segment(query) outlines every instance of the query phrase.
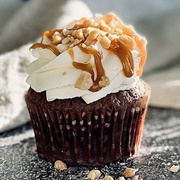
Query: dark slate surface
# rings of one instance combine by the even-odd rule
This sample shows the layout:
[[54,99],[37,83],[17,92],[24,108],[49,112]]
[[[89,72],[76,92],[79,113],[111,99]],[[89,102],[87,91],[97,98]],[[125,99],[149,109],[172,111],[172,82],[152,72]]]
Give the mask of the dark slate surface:
[[[180,171],[176,173],[169,172],[169,166],[180,164],[180,111],[176,110],[165,109],[149,108],[145,125],[142,146],[139,155],[130,158],[123,161],[114,163],[97,168],[101,170],[102,174],[101,179],[103,179],[104,175],[111,175],[116,180],[118,179],[125,167],[132,167],[138,169],[137,173],[144,180],[180,180]],[[61,172],[53,168],[53,164],[41,158],[36,153],[32,152],[35,145],[33,134],[30,124],[29,123],[21,127],[12,131],[4,133],[0,135],[0,180],[33,180],[37,179],[44,180],[70,180],[68,179],[77,180],[85,179],[87,175],[88,171],[92,169],[92,167],[68,167],[68,170]]]

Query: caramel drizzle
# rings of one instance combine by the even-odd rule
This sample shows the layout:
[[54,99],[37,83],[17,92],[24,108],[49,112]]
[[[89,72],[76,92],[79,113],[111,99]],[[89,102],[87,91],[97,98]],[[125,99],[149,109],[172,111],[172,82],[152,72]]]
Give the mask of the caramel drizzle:
[[95,80],[95,75],[93,69],[93,68],[90,62],[86,64],[80,63],[73,61],[73,63],[72,63],[75,68],[85,71],[89,72],[91,74],[93,82],[93,84],[90,88],[89,90],[93,92],[99,91],[102,87],[99,86],[99,82],[101,79],[101,77],[105,75],[105,73],[104,69],[102,65],[101,59],[102,59],[101,53],[94,48],[90,47],[92,48],[84,48],[81,46],[78,47],[84,52],[84,53],[93,55],[95,64],[95,68],[97,73],[97,76]]
[[[95,76],[92,65],[90,62],[86,64],[73,61],[72,64],[75,68],[85,71],[89,72],[91,74],[93,82],[93,84],[89,90],[93,92],[99,91],[102,87],[99,86],[99,81],[100,81],[102,76],[105,76],[105,72],[102,63],[102,56],[100,52],[94,48],[84,48],[81,46],[78,47],[84,52],[84,53],[93,55],[95,64],[95,68],[97,73],[97,76],[95,80]],[[116,54],[119,58],[119,59],[122,63],[123,67],[123,71],[126,76],[129,77],[133,76],[134,72],[134,67],[133,58],[130,50],[126,47],[124,43],[120,40],[114,39],[116,40],[112,40],[110,47],[109,46],[108,50]],[[49,44],[48,44],[37,43],[32,46],[29,48],[33,49],[41,47],[42,48],[46,48],[50,50],[56,55],[58,56],[60,53],[58,49],[53,45]],[[74,60],[74,53],[72,48],[70,48],[69,47],[68,52],[73,60]]]
[[108,50],[116,54],[119,58],[119,59],[121,62],[123,66],[123,71],[126,77],[130,77],[133,76],[134,72],[134,64],[132,54],[130,50],[125,45],[122,41],[118,39],[113,39],[115,40],[112,40],[110,47],[109,46]]
[[44,44],[40,43],[36,43],[30,47],[30,49],[34,49],[39,48],[48,49],[51,50],[57,57],[60,53],[60,51],[56,48],[57,47],[51,44]]

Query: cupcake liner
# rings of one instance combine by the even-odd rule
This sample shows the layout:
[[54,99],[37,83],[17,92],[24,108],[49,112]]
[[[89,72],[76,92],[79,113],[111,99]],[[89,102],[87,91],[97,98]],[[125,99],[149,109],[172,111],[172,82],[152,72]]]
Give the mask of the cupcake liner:
[[140,145],[144,121],[147,108],[148,95],[144,95],[143,97],[133,101],[120,103],[123,105],[113,106],[109,105],[97,107],[92,109],[86,107],[76,108],[69,108],[65,106],[62,106],[58,109],[50,105],[44,106],[35,102],[27,102],[27,106],[31,117],[32,124],[34,131],[39,155],[51,161],[61,160],[70,165],[87,165],[96,166],[117,161],[137,153]]

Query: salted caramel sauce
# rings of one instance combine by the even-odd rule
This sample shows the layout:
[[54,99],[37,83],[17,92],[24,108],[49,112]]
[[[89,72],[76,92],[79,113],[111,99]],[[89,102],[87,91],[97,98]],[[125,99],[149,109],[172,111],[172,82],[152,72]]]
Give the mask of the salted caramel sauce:
[[122,41],[118,39],[115,39],[111,41],[111,44],[109,48],[107,49],[110,51],[116,54],[119,58],[119,59],[121,62],[123,66],[123,71],[126,77],[130,77],[133,76],[134,72],[134,64],[132,54],[131,52]]
[[74,52],[72,48],[70,48],[67,50],[73,61],[74,61]]
[[84,52],[84,53],[93,55],[95,64],[95,69],[96,67],[97,76],[95,80],[95,76],[92,65],[90,62],[86,64],[82,63],[80,63],[73,61],[73,63],[72,63],[75,68],[85,71],[89,72],[91,74],[93,82],[93,84],[90,88],[89,90],[93,92],[95,92],[101,89],[102,87],[99,86],[99,82],[101,79],[101,77],[105,75],[104,69],[102,65],[101,58],[102,60],[102,56],[101,53],[94,48],[92,47],[88,48],[84,48],[81,46],[78,47]]
[[57,57],[60,53],[60,51],[56,48],[57,47],[51,44],[44,44],[40,43],[36,43],[30,47],[30,49],[34,49],[39,48],[48,49],[51,50]]

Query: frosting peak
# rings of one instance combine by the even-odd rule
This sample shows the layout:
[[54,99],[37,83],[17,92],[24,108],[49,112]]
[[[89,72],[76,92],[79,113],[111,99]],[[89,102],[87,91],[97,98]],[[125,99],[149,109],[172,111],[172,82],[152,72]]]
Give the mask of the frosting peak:
[[37,43],[31,46],[32,53],[35,54],[38,59],[31,64],[28,68],[29,77],[28,77],[27,81],[35,91],[40,92],[45,90],[47,95],[47,100],[70,98],[81,96],[88,104],[99,99],[110,93],[119,91],[120,90],[128,89],[135,85],[139,77],[142,73],[142,69],[146,58],[146,40],[138,35],[131,26],[125,26],[119,18],[110,12],[109,14],[103,15],[98,15],[90,19],[82,18],[78,21],[74,21],[64,29],[54,29],[43,33],[43,37],[41,43]]

